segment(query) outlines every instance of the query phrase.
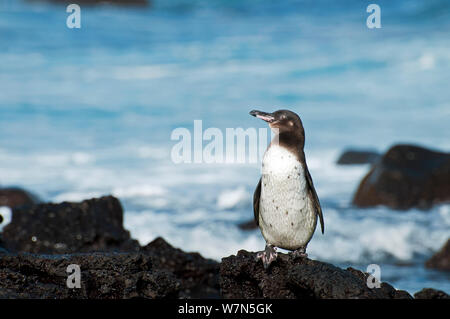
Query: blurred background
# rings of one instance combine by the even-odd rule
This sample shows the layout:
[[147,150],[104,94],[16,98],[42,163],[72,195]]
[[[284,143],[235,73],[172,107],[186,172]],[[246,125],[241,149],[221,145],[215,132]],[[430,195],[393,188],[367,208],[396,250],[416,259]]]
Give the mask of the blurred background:
[[[382,153],[395,143],[413,143],[447,152],[450,148],[450,3],[445,0],[373,1],[351,0],[344,1],[168,0],[137,1],[137,5],[92,5],[81,1],[81,29],[68,29],[66,3],[12,0],[0,0],[0,186],[19,186],[32,192],[46,202],[76,201],[108,194],[119,197],[125,209],[125,226],[142,245],[161,235],[174,246],[218,260],[242,249],[255,251],[264,248],[264,241],[258,229],[244,231],[237,226],[253,218],[252,195],[260,174],[259,164],[173,164],[169,155],[174,144],[169,135],[177,126],[192,129],[194,120],[202,119],[204,128],[265,127],[265,123],[247,115],[252,108],[271,111],[281,108],[291,109],[301,115],[306,133],[306,158],[324,211],[326,235],[317,231],[307,249],[310,257],[345,267],[351,266],[363,270],[372,263],[381,265],[381,280],[412,293],[424,287],[433,287],[450,293],[450,273],[424,268],[424,262],[445,243],[450,234],[450,204],[437,205],[428,211],[417,210],[395,211],[382,206],[366,209],[356,208],[350,203],[360,181],[370,168],[369,164],[346,166],[337,165],[336,160],[347,147],[370,149]],[[375,1],[381,8],[381,29],[366,28],[367,6]],[[8,223],[10,211],[4,207],[0,209],[5,220],[1,227]]]

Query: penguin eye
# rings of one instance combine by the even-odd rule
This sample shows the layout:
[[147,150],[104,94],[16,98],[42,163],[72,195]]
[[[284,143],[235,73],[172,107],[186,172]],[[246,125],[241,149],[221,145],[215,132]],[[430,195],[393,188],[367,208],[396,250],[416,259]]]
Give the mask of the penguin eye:
[[285,115],[281,115],[281,120],[286,120],[287,118],[287,116]]

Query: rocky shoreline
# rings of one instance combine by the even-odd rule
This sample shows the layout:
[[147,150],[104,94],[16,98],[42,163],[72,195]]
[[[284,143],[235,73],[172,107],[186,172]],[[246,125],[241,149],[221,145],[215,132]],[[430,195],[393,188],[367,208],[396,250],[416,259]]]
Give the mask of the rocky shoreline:
[[[405,291],[397,290],[387,283],[382,283],[380,288],[368,288],[367,281],[369,274],[350,268],[345,270],[323,262],[307,259],[296,259],[286,254],[279,254],[279,259],[267,273],[255,259],[255,252],[239,251],[237,255],[224,258],[220,263],[203,257],[197,253],[188,253],[173,247],[162,238],[157,238],[145,246],[140,246],[123,227],[123,210],[119,200],[111,196],[76,203],[46,204],[28,204],[14,209],[11,222],[4,227],[0,242],[0,298],[65,299],[191,298],[296,298],[319,299],[342,298],[409,299],[414,297]],[[72,264],[79,265],[81,273],[81,288],[68,289],[66,282],[69,275],[66,268]],[[416,298],[449,298],[444,292],[432,289],[427,289],[416,294]]]

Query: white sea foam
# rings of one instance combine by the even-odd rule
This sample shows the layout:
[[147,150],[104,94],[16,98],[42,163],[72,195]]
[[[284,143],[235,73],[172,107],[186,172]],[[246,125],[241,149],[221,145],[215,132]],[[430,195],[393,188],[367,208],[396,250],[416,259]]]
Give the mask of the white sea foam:
[[167,190],[165,188],[155,185],[150,185],[132,185],[128,187],[118,187],[113,189],[112,192],[113,195],[122,198],[145,197],[161,196],[166,194]]
[[54,167],[54,166],[77,165],[84,165],[92,162],[94,159],[92,155],[84,152],[75,152],[73,153],[61,153],[45,154],[41,154],[37,155],[34,159],[37,165],[44,166],[49,166]]
[[141,244],[145,245],[156,237],[160,236],[176,247],[179,247],[186,251],[194,251],[199,252],[206,257],[220,260],[222,257],[234,254],[241,249],[246,249],[252,251],[258,250],[264,248],[264,242],[261,236],[257,232],[244,233],[235,227],[233,223],[228,223],[218,220],[214,221],[208,218],[208,212],[196,210],[190,214],[182,214],[176,215],[157,213],[150,211],[146,211],[138,213],[130,212],[125,215],[124,223],[127,228],[132,230],[132,235],[139,240]]
[[[359,211],[351,209],[347,211],[325,210],[326,230],[325,237],[317,233],[309,246],[311,254],[321,259],[339,262],[347,262],[360,263],[369,261],[375,263],[384,261],[411,262],[418,256],[425,256],[439,249],[442,244],[450,234],[450,224],[443,219],[435,209],[431,212],[419,212],[415,211],[401,212],[395,212],[382,208]],[[431,217],[434,222],[429,222]]]
[[74,191],[70,192],[64,192],[57,195],[52,198],[52,201],[57,202],[57,203],[66,201],[69,202],[79,202],[88,199],[95,198],[107,195],[107,193],[103,193],[98,191],[81,191],[77,192]]
[[1,223],[0,224],[0,231],[2,230],[4,226],[5,226],[11,221],[12,215],[12,211],[9,207],[5,206],[0,206],[0,214],[3,218],[3,222]]
[[[363,213],[372,215],[364,218],[355,211],[356,219],[348,211],[343,217],[339,211],[329,209],[325,212],[326,231],[323,236],[318,228],[308,247],[308,252],[312,258],[333,262],[344,263],[353,263],[412,262],[417,255],[427,255],[438,250],[449,235],[450,224],[443,224],[443,220],[436,216],[436,224],[440,223],[441,227],[430,226],[424,227],[425,218],[417,215],[424,212],[410,212],[404,213],[409,220],[400,220],[395,216],[386,219],[386,214],[396,214],[396,212],[368,211]],[[229,221],[219,218],[214,221],[214,215],[201,211],[177,215],[165,214],[146,211],[141,213],[127,212],[125,219],[125,226],[132,231],[132,235],[140,240],[143,245],[158,236],[162,236],[174,245],[188,250],[200,252],[207,257],[219,260],[224,256],[235,253],[240,249],[246,249],[252,251],[261,250],[264,246],[264,242],[258,230],[247,232],[240,231],[236,226],[236,222],[232,217]]]
[[169,152],[165,149],[160,147],[148,146],[141,146],[136,149],[137,153],[140,158],[155,159],[163,159],[168,157]]
[[218,198],[217,199],[217,207],[220,209],[231,209],[240,206],[245,205],[248,201],[251,195],[246,190],[242,185],[241,187],[240,187],[236,189],[226,190],[219,194]]

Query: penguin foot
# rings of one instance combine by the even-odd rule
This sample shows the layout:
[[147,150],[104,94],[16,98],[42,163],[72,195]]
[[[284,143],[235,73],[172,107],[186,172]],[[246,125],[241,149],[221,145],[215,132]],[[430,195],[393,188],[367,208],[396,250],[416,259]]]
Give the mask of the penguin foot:
[[263,263],[264,269],[268,269],[271,263],[277,259],[277,256],[276,247],[275,247],[271,245],[266,245],[265,250],[257,253],[256,258],[255,258],[257,262],[260,258],[261,259]]
[[301,258],[307,258],[308,256],[308,254],[306,252],[306,247],[300,247],[300,248],[296,250],[291,253],[294,258],[294,259]]

